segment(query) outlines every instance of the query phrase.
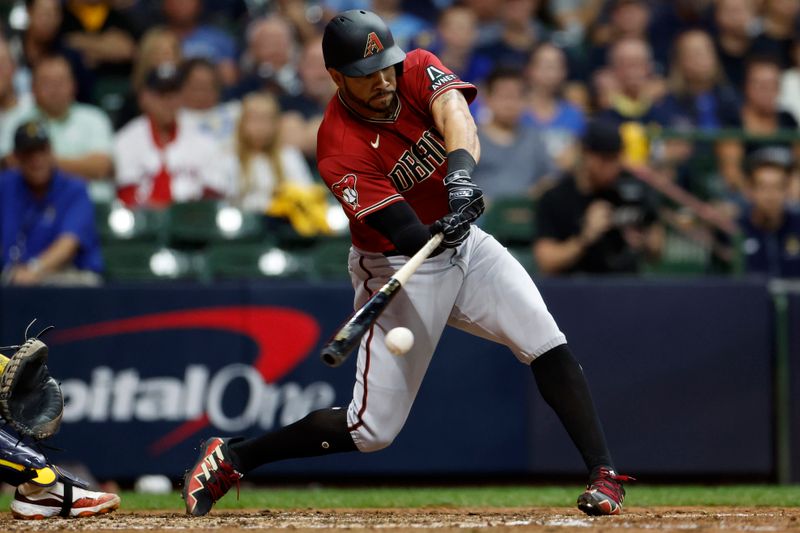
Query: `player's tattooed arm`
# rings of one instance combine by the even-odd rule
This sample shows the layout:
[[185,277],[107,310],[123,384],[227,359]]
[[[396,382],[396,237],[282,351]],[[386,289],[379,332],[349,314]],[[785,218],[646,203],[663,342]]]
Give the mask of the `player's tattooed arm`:
[[467,150],[477,163],[480,156],[480,147],[477,134],[477,128],[470,112],[468,104],[460,90],[451,89],[436,97],[431,104],[431,110],[437,129],[444,136],[447,154],[459,149]]

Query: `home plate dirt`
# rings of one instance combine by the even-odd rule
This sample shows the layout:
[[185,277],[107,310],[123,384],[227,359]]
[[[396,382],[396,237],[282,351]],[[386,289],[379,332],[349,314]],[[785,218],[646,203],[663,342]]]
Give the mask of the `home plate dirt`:
[[595,518],[587,517],[578,511],[563,508],[465,509],[446,508],[357,510],[291,510],[215,511],[203,518],[189,518],[180,513],[120,511],[107,516],[89,519],[54,519],[30,522],[13,520],[8,513],[0,513],[0,531],[103,531],[134,532],[162,530],[209,531],[224,533],[255,529],[282,529],[315,531],[390,529],[396,531],[497,530],[527,532],[613,531],[628,532],[677,531],[696,530],[705,533],[720,531],[800,531],[800,508],[681,507],[677,508],[641,508],[631,507],[622,516]]

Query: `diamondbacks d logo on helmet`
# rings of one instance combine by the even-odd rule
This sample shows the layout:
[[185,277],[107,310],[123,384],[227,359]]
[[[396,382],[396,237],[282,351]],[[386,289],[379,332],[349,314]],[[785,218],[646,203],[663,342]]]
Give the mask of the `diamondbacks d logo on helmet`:
[[357,179],[355,174],[348,174],[337,182],[333,184],[331,188],[335,195],[343,199],[346,204],[355,211],[358,206],[358,193],[356,189],[356,185]]
[[364,58],[368,57],[383,51],[384,47],[380,40],[375,32],[370,32],[367,37],[367,41],[364,53]]

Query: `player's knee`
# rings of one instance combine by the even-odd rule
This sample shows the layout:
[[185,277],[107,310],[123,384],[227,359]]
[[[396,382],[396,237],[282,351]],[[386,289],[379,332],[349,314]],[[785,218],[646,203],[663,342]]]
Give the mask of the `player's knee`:
[[366,453],[379,451],[388,447],[394,442],[394,436],[374,436],[367,439],[361,440],[357,444],[359,451]]
[[390,426],[385,425],[381,427],[367,426],[365,425],[355,432],[354,440],[358,448],[362,452],[375,452],[386,448],[390,446],[398,434],[402,426],[398,427]]

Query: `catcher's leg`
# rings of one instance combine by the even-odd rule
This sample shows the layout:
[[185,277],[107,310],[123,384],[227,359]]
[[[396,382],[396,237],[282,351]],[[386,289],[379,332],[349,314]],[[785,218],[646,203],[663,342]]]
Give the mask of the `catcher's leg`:
[[43,519],[57,516],[79,518],[109,513],[119,508],[120,498],[114,494],[89,490],[87,483],[61,468],[51,464],[35,471],[35,477],[17,487],[11,505],[13,517],[21,519]]
[[0,480],[17,487],[11,506],[12,513],[16,518],[33,519],[41,519],[54,516],[77,517],[91,516],[110,512],[118,508],[120,501],[119,497],[113,494],[91,491],[85,482],[59,467],[48,465],[45,457],[15,436],[0,428]]

